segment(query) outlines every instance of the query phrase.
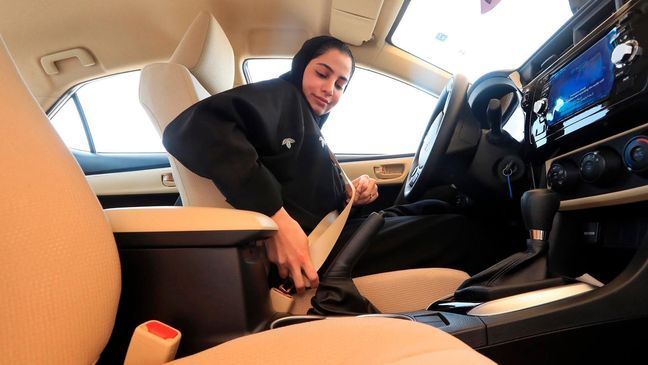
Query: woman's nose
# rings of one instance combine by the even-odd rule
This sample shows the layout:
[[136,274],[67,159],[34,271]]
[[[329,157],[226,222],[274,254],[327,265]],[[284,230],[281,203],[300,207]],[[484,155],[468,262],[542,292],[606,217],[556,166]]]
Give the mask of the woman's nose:
[[324,83],[323,84],[323,90],[326,94],[328,96],[332,95],[334,90],[335,84],[334,82],[326,82]]

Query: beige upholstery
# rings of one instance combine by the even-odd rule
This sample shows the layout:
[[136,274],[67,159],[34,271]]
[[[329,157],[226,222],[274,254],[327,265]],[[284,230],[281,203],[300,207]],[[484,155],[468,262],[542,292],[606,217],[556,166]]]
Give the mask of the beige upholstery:
[[[97,360],[110,335],[115,318],[120,288],[120,274],[119,261],[112,233],[95,196],[85,181],[81,171],[22,82],[0,37],[0,132],[4,139],[0,145],[1,161],[0,176],[3,180],[3,187],[0,191],[0,220],[2,224],[0,231],[0,324],[0,364],[92,364]],[[387,363],[442,362],[446,364],[487,364],[491,363],[457,339],[430,326],[392,319],[374,318],[346,318],[299,325],[246,337],[176,362],[199,364],[285,363],[287,353],[298,363]]]
[[[221,27],[211,14],[203,12],[195,19],[172,56],[169,62],[149,65],[142,70],[139,90],[141,103],[161,135],[167,125],[185,109],[208,96],[232,88],[234,79],[234,54],[230,43]],[[232,208],[211,180],[199,176],[190,171],[174,158],[169,156],[175,182],[184,205],[189,206],[198,206]]]
[[213,95],[231,88],[233,84],[235,65],[233,49],[226,35],[220,25],[212,15],[206,12],[202,12],[195,19],[171,57],[170,63],[183,65],[196,77],[209,93]]
[[166,232],[227,231],[231,230],[244,231],[266,231],[271,236],[277,229],[276,223],[265,215],[251,211],[203,207],[175,207],[166,206],[162,207],[135,207],[106,209],[105,213],[115,233],[140,232]]
[[[370,275],[354,278],[353,280],[359,292],[369,300],[379,310],[383,313],[394,313],[418,311],[426,309],[428,305],[453,293],[460,284],[469,277],[467,273],[459,270],[440,268],[401,270]],[[295,315],[305,315],[311,307],[311,299],[315,294],[315,290],[308,290],[303,294],[294,294],[295,301],[292,308],[291,313]]]
[[0,177],[2,184],[0,191],[0,324],[0,364],[90,364],[97,360],[111,333],[118,303],[120,288],[120,271],[118,255],[112,233],[99,204],[77,164],[23,83],[7,53],[4,43],[0,38],[0,133],[3,139],[0,145]]
[[229,342],[210,350],[170,363],[174,365],[209,364],[321,364],[450,364],[465,365],[494,364],[459,340],[437,329],[421,324],[398,319],[376,318],[345,318],[324,320],[286,327],[252,336],[243,337]]
[[353,278],[355,285],[362,294],[383,313],[392,313],[421,310],[426,308],[430,304],[453,293],[463,281],[470,277],[467,273],[453,269],[437,268],[417,269],[395,271]]

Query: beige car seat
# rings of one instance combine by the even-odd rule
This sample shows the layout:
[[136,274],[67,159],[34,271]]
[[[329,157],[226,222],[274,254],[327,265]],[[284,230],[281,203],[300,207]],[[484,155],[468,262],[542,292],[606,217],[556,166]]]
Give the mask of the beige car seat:
[[[140,101],[152,120],[160,135],[171,121],[188,107],[209,96],[233,87],[235,65],[233,49],[226,35],[216,20],[210,13],[202,12],[193,22],[168,62],[151,64],[142,69],[140,85]],[[359,291],[373,303],[381,312],[403,312],[423,309],[429,304],[454,292],[459,285],[470,276],[465,273],[454,269],[431,268],[425,269],[405,270],[371,275],[354,279]],[[175,182],[185,206],[231,207],[211,180],[199,176],[189,170],[174,158],[169,156]],[[291,312],[295,314],[303,314],[310,306],[310,299],[315,292],[311,291],[306,295],[299,296]]]
[[[0,364],[92,364],[96,362],[108,340],[114,324],[120,293],[120,263],[113,234],[96,197],[87,183],[81,170],[26,87],[0,38],[0,134],[3,138],[0,148],[0,177],[3,182],[0,192],[0,309]],[[291,359],[305,364],[396,363],[492,364],[488,360],[454,337],[427,325],[387,318],[344,318],[297,325],[244,337],[180,360],[176,364],[285,364],[287,352]]]

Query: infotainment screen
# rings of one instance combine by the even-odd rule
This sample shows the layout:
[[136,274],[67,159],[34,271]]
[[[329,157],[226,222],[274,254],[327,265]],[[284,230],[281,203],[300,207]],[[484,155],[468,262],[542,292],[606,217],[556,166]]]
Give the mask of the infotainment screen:
[[606,99],[610,94],[614,85],[614,66],[611,61],[611,54],[614,48],[614,41],[617,32],[615,27],[608,34],[549,78],[550,87],[548,95],[546,120],[549,127],[599,101]]

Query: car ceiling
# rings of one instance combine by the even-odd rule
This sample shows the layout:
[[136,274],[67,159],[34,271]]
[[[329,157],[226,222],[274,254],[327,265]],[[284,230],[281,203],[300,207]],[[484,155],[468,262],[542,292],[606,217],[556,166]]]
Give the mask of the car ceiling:
[[[212,12],[229,37],[240,66],[245,59],[250,57],[291,56],[305,39],[320,34],[328,34],[332,0],[141,0],[81,1],[75,0],[3,1],[0,10],[0,32],[30,88],[43,108],[48,108],[69,88],[80,82],[109,74],[142,68],[145,64],[167,60],[187,28],[197,14],[204,10]],[[397,77],[437,94],[449,77],[447,73],[386,43],[385,40],[404,0],[385,0],[374,31],[374,38],[361,46],[352,48],[359,64]],[[85,48],[95,57],[95,66],[83,67],[74,58],[57,62],[60,72],[54,75],[47,75],[39,63],[42,56],[77,47]],[[242,73],[238,67],[236,84],[243,83]]]

